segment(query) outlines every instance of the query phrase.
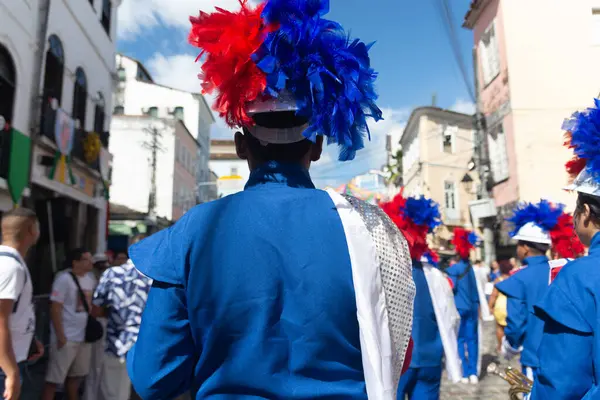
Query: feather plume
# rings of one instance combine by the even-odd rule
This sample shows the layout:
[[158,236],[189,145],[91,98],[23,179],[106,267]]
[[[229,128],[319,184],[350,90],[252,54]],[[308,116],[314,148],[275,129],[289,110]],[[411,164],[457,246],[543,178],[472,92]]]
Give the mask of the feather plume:
[[552,243],[552,250],[561,258],[576,258],[582,256],[585,252],[585,248],[577,236],[574,230],[573,219],[571,215],[567,213],[562,213],[557,220],[557,225],[550,232]]
[[571,175],[584,169],[598,182],[600,182],[600,99],[594,99],[594,107],[589,108],[582,112],[575,112],[570,119],[566,120],[563,124],[563,128],[567,132],[567,146],[574,150],[574,158],[566,164],[567,170]]
[[461,259],[469,259],[470,251],[474,248],[477,241],[477,236],[472,232],[463,228],[458,227],[454,229],[454,236],[452,240],[452,244],[454,245],[456,253],[458,254]]
[[401,191],[392,201],[383,203],[380,206],[405,236],[409,245],[412,260],[420,260],[422,256],[430,257],[433,262],[435,257],[427,242],[427,234],[433,232],[434,229],[441,224],[439,208],[439,205],[432,200],[424,197],[412,198],[414,197],[405,198]]
[[510,232],[510,236],[515,236],[520,229],[526,224],[530,222],[537,225],[547,232],[550,232],[557,225],[559,217],[563,214],[564,205],[560,205],[554,206],[546,200],[541,200],[538,204],[528,203],[522,203],[516,208],[512,217],[507,220],[513,225],[514,229]]
[[216,100],[213,108],[231,127],[252,125],[254,121],[247,115],[246,110],[249,103],[259,98],[267,87],[267,81],[265,73],[259,69],[252,60],[251,56],[262,44],[266,36],[275,27],[265,25],[261,16],[264,5],[253,8],[249,6],[247,0],[240,0],[241,9],[235,13],[216,7],[216,11],[210,14],[201,11],[199,16],[190,18],[192,26],[189,36],[189,42],[202,50],[198,58],[205,57],[199,77],[202,81],[203,94],[216,92]]
[[351,40],[339,23],[322,18],[329,10],[329,0],[267,0],[263,14],[265,21],[278,26],[278,30],[269,33],[262,46],[253,56],[258,66],[267,76],[266,94],[275,97],[285,88],[293,94],[297,103],[299,115],[309,118],[309,125],[303,135],[314,142],[318,133],[328,137],[328,144],[335,143],[340,147],[339,160],[344,161],[353,159],[357,150],[364,147],[364,135],[370,137],[366,120],[370,116],[377,121],[382,119],[382,113],[375,103],[377,96],[373,87],[377,75],[371,67],[368,52],[371,46],[357,40]]

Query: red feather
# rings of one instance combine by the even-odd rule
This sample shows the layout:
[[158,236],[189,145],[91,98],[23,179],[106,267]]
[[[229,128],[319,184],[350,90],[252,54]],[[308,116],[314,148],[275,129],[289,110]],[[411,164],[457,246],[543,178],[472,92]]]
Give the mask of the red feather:
[[584,159],[578,158],[576,155],[574,158],[568,161],[565,165],[567,171],[571,178],[575,178],[586,166],[586,160]]
[[403,196],[402,190],[392,201],[381,203],[380,206],[395,224],[403,234],[407,240],[412,260],[420,260],[423,255],[428,252],[433,253],[430,249],[427,240],[428,226],[419,226],[417,225],[403,214],[402,210],[405,206],[406,200]]
[[554,252],[561,258],[576,258],[583,255],[585,252],[585,248],[577,236],[574,230],[573,220],[572,216],[564,212],[559,218],[556,226],[550,233],[552,241],[552,247]]
[[461,259],[468,259],[470,255],[470,252],[474,247],[468,240],[469,235],[471,232],[463,228],[458,227],[454,229],[454,236],[451,243],[455,246],[455,252],[459,255]]
[[232,12],[216,7],[216,12],[209,14],[201,12],[199,16],[190,18],[192,26],[189,36],[189,42],[202,50],[198,59],[206,54],[206,58],[202,65],[202,73],[198,76],[202,81],[203,93],[217,92],[216,99],[213,109],[232,127],[239,126],[248,126],[253,124],[252,119],[248,116],[246,111],[248,104],[261,96],[266,87],[266,76],[250,58],[263,43],[265,36],[274,28],[265,26],[261,14],[264,7],[264,3],[255,8],[251,8],[247,3],[248,0],[240,0],[241,8],[238,12]]

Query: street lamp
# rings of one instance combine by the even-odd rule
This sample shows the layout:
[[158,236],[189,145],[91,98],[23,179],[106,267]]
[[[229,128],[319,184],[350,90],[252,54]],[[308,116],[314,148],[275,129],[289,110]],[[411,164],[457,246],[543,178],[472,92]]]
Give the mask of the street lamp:
[[469,174],[467,172],[462,179],[461,182],[464,186],[467,192],[470,193],[472,192],[473,180]]

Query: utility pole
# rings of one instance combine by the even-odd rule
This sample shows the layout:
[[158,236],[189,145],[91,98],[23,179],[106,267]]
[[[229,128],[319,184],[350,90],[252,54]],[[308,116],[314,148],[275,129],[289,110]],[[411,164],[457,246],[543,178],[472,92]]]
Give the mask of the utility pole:
[[157,175],[157,161],[158,153],[165,151],[161,144],[162,134],[155,126],[153,126],[144,129],[144,132],[150,136],[149,140],[145,141],[142,145],[144,148],[150,151],[150,156],[149,160],[151,169],[151,174],[150,191],[148,201],[148,213],[151,218],[156,216],[157,180],[156,173]]
[[[478,173],[480,184],[477,195],[479,200],[486,200],[492,198],[488,190],[487,184],[490,171],[489,161],[486,153],[485,144],[487,137],[487,125],[485,120],[485,116],[482,111],[482,105],[479,87],[477,49],[475,46],[472,51],[474,75],[474,83],[476,102],[475,125],[476,134],[475,137],[475,147],[474,149],[476,166]],[[486,218],[482,218],[483,228],[484,256],[485,264],[490,266],[492,262],[496,260],[496,253],[494,235],[494,220],[492,216]]]

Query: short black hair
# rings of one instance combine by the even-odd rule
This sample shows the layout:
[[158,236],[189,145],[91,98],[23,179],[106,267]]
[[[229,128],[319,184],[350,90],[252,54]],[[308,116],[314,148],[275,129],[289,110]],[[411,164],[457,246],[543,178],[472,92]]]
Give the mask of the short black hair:
[[[289,144],[268,144],[264,145],[245,128],[243,128],[243,133],[247,140],[249,150],[253,157],[262,162],[275,161],[292,163],[296,163],[301,161],[311,149],[312,142],[307,139],[302,140],[298,142]],[[274,129],[275,128],[284,129],[302,126],[308,122],[307,118],[297,115],[292,111],[281,111],[283,112],[263,113],[254,114],[253,119],[257,126]]]
[[520,241],[522,240],[518,241],[518,245],[525,245],[533,249],[542,254],[544,254],[549,250],[550,246],[550,245],[532,242],[526,241]]
[[575,214],[580,213],[584,210],[584,205],[588,205],[590,209],[590,212],[592,219],[596,226],[600,226],[600,199],[599,197],[586,194],[582,193],[578,193],[578,197],[576,205]]
[[76,248],[72,250],[69,253],[67,260],[67,264],[69,267],[72,266],[73,262],[78,261],[82,259],[83,254],[88,253],[89,253],[89,251],[83,248]]

